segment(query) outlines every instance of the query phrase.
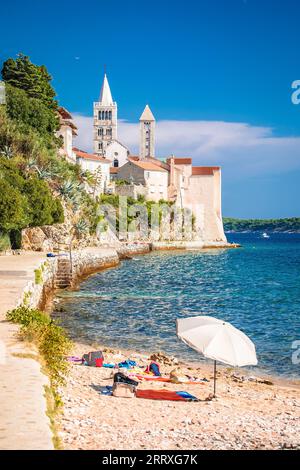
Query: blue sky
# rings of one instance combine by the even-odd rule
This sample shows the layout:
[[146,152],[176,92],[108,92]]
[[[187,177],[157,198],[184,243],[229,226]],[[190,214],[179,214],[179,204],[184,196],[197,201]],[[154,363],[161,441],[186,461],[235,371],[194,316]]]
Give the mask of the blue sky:
[[54,78],[54,85],[61,103],[73,112],[80,127],[79,143],[86,149],[90,149],[92,102],[98,98],[105,63],[114,99],[118,102],[120,125],[119,137],[135,152],[137,147],[138,135],[136,123],[145,104],[149,103],[158,122],[157,141],[157,153],[162,156],[172,153],[179,155],[191,155],[197,165],[221,164],[223,172],[223,215],[245,217],[271,217],[300,216],[299,182],[300,178],[300,105],[296,106],[291,103],[291,83],[300,78],[300,61],[297,47],[300,43],[300,30],[299,26],[300,4],[299,0],[165,0],[146,2],[132,0],[40,1],[36,0],[24,1],[15,0],[1,6],[0,61],[21,52],[29,55],[35,63],[44,63]]

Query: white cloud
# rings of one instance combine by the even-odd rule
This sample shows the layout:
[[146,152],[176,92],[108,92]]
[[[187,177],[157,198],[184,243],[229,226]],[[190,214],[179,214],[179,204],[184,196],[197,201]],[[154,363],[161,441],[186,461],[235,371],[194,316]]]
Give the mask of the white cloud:
[[[238,178],[268,175],[300,170],[300,137],[276,137],[272,129],[268,127],[260,127],[242,123],[215,121],[158,121],[156,125],[156,154],[162,157],[168,156],[173,153],[177,156],[189,156],[193,158],[194,165],[221,165],[224,172],[232,178]],[[139,135],[139,124],[120,120],[118,130],[118,139],[127,145],[133,154],[138,151]],[[92,118],[73,113],[74,119],[79,129],[79,133],[76,143],[78,147],[88,151],[92,151]]]

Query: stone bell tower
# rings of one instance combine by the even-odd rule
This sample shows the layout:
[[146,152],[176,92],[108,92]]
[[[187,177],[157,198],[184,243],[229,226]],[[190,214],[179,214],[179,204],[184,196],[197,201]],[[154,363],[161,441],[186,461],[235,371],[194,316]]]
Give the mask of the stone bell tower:
[[148,105],[147,104],[140,118],[140,159],[144,159],[148,157],[155,157],[155,119]]
[[98,103],[94,101],[94,130],[93,128],[94,153],[100,156],[105,156],[107,146],[113,141],[117,139],[117,103],[113,101],[112,95],[110,89],[106,74],[105,74]]

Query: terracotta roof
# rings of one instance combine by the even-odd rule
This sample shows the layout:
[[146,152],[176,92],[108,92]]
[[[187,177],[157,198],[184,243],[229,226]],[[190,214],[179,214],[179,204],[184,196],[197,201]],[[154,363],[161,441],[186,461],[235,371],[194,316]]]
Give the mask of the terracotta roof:
[[156,171],[165,172],[168,171],[164,169],[158,165],[154,163],[146,161],[138,161],[132,160],[131,163],[147,171]]
[[111,163],[111,160],[108,159],[95,154],[88,154],[88,153],[83,151],[76,148],[73,148],[73,150],[78,158],[82,158],[88,160],[98,161],[109,164]]
[[117,167],[110,167],[110,173],[113,174],[117,174],[119,170],[119,168]]
[[[179,165],[191,165],[192,163],[192,158],[187,157],[178,157],[180,158],[174,157],[174,164]],[[169,157],[167,160],[167,161],[170,165],[172,157]]]
[[59,107],[58,110],[58,112],[63,119],[72,119],[72,117],[70,113],[63,107]]
[[136,161],[141,161],[148,162],[163,168],[168,171],[169,171],[169,164],[166,163],[156,158],[152,157],[146,157],[146,159],[145,160],[141,160],[139,156],[137,156],[129,155],[127,158],[128,160],[133,162]]
[[214,171],[220,170],[220,167],[218,166],[214,166],[216,167],[192,167],[192,176],[205,175],[213,175],[214,173]]
[[163,168],[168,171],[170,170],[170,165],[167,163],[163,161],[153,157],[149,157],[148,156],[147,161],[153,162],[154,164],[159,166]]

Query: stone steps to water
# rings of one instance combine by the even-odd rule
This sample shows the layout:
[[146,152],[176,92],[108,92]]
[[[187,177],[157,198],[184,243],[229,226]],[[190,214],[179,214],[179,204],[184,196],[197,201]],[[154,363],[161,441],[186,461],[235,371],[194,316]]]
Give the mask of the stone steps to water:
[[56,288],[64,288],[69,287],[72,283],[73,278],[71,266],[71,263],[69,259],[59,259],[58,261],[58,265],[57,274],[55,279],[55,283],[54,283]]

